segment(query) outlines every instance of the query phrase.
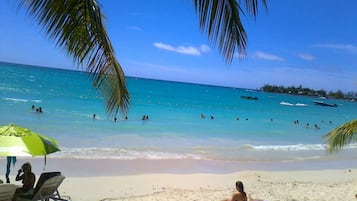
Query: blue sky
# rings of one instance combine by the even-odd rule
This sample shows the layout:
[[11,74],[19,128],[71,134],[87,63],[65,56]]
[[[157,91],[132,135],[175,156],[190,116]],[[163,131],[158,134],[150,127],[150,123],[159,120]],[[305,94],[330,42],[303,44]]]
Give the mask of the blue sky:
[[[106,24],[116,55],[127,76],[188,82],[255,89],[267,84],[289,86],[298,86],[335,91],[340,89],[345,92],[357,90],[357,11],[357,0],[345,0],[341,2],[316,0],[280,0],[268,1],[268,10],[261,9],[256,20],[248,15],[242,19],[248,36],[247,54],[245,59],[234,58],[232,64],[226,64],[217,50],[199,30],[198,19],[191,0],[114,1],[108,0],[100,1],[102,10],[106,17]],[[73,63],[71,58],[66,55],[65,51],[55,46],[54,42],[48,39],[41,27],[21,10],[17,9],[14,1],[7,0],[0,3],[0,61],[19,63],[69,69],[82,69]]]

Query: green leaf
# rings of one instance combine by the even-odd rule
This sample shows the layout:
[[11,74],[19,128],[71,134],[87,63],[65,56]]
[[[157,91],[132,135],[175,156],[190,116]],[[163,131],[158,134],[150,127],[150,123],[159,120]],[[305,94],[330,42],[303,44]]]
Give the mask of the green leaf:
[[129,105],[129,94],[126,87],[125,76],[121,66],[117,60],[114,51],[103,22],[104,17],[101,12],[101,5],[95,0],[22,0],[19,5],[28,9],[28,14],[34,17],[43,27],[49,38],[54,40],[58,46],[63,47],[73,59],[75,63],[86,66],[86,71],[89,72],[95,88],[101,92],[106,102],[106,109],[110,116],[115,116],[120,108],[123,115],[127,112]]
[[[230,0],[194,0],[194,4],[199,18],[199,22],[201,31],[206,33],[209,39],[215,47],[218,42],[218,49],[223,55],[225,61],[230,63],[232,60],[237,47],[239,56],[244,56],[246,51],[247,43],[247,35],[241,22],[240,16],[245,14],[242,9],[242,1]],[[258,11],[258,0],[245,0],[244,5],[248,13],[252,14],[256,18]],[[266,9],[266,1],[262,0],[262,4]]]
[[329,152],[331,153],[335,151],[340,151],[347,144],[357,142],[357,119],[345,123],[334,129],[328,133],[325,137],[327,139],[329,147]]

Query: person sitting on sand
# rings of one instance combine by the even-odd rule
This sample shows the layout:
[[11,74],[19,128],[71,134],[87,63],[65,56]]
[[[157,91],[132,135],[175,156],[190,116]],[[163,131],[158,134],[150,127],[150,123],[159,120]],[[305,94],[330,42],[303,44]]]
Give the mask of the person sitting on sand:
[[237,181],[236,184],[236,188],[238,192],[235,192],[232,196],[232,198],[228,198],[221,201],[247,201],[247,196],[245,191],[244,190],[244,186],[242,182],[241,181]]
[[13,201],[16,200],[16,196],[19,194],[24,193],[32,189],[33,189],[35,182],[36,178],[34,173],[32,172],[31,168],[31,164],[27,162],[22,165],[21,169],[18,170],[18,173],[15,179],[17,181],[22,181],[23,186],[16,189],[16,190],[13,197]]

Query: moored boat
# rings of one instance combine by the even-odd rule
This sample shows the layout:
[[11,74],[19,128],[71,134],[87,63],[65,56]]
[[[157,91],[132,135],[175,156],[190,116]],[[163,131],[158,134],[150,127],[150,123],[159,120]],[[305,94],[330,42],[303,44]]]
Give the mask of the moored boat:
[[257,97],[247,96],[241,96],[241,98],[252,100],[258,100],[258,98]]
[[326,106],[333,107],[337,107],[337,104],[332,104],[321,101],[318,101],[314,100],[313,102],[317,105]]

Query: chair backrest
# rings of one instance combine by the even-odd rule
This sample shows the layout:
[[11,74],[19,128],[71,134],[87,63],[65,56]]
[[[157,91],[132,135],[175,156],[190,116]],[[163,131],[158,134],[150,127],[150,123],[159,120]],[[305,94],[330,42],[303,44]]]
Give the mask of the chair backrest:
[[0,184],[0,201],[7,201],[12,200],[14,194],[17,187],[16,185],[12,184]]
[[39,189],[46,180],[55,176],[57,176],[61,175],[61,172],[45,172],[41,174],[38,180],[34,189],[33,194],[34,196],[38,191]]
[[34,192],[34,194],[32,200],[43,200],[57,193],[57,190],[65,178],[64,176],[60,175],[56,176],[54,176],[44,181],[40,187],[39,188],[37,192]]

